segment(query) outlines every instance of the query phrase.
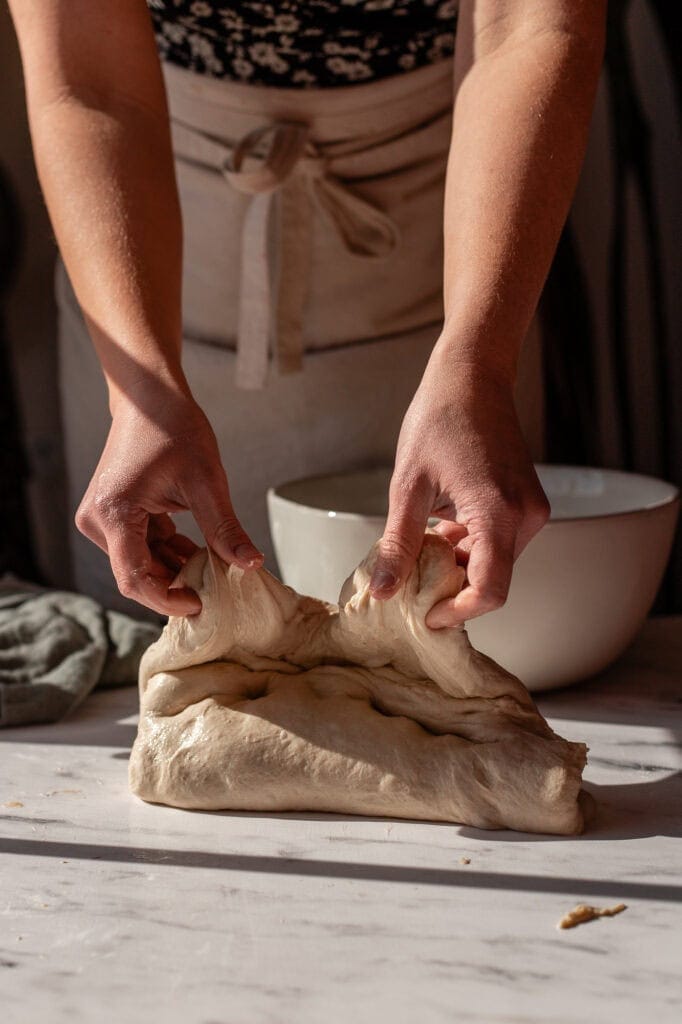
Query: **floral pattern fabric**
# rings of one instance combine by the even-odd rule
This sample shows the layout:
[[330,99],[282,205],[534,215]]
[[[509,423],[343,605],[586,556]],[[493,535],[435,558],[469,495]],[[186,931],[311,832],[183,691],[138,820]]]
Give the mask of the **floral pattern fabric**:
[[277,0],[271,3],[260,0],[147,0],[161,59],[203,74],[257,84],[302,88],[347,85],[393,75],[450,57],[454,51],[458,0]]

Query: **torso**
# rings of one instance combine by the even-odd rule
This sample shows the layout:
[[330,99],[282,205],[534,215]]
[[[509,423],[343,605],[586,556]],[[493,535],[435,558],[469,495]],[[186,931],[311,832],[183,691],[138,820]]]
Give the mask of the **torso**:
[[279,0],[275,3],[246,0],[147,0],[161,58],[201,74],[264,85],[303,88],[348,85],[393,75],[453,56],[458,0]]

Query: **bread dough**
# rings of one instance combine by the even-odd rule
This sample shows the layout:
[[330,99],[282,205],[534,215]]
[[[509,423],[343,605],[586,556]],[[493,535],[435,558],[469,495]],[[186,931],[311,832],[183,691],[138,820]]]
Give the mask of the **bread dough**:
[[562,739],[551,730],[520,681],[471,646],[464,628],[432,630],[423,621],[433,604],[460,591],[465,576],[448,541],[429,531],[415,568],[395,596],[383,603],[370,597],[368,587],[377,552],[376,544],[342,588],[339,607],[297,594],[263,569],[244,571],[202,548],[182,568],[177,581],[198,591],[203,609],[196,616],[170,618],[161,638],[144,653],[139,674],[141,717],[130,761],[130,788],[144,800],[180,807],[212,810],[333,812],[455,822],[476,826],[572,835],[583,830],[583,813],[578,799],[587,746]]

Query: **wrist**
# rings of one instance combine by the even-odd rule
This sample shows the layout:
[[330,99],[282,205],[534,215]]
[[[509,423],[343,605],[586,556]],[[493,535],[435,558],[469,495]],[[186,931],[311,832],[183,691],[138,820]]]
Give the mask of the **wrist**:
[[112,417],[126,407],[133,405],[140,411],[151,415],[156,410],[165,409],[180,402],[194,401],[189,385],[179,364],[175,367],[165,364],[158,367],[137,367],[134,374],[130,374],[124,379],[115,379],[107,373],[107,381],[109,396],[109,406]]
[[436,340],[427,365],[427,374],[432,374],[452,385],[461,384],[469,388],[486,387],[513,393],[516,381],[517,363],[516,353],[505,352],[480,342],[474,338],[464,338],[449,331],[444,328]]

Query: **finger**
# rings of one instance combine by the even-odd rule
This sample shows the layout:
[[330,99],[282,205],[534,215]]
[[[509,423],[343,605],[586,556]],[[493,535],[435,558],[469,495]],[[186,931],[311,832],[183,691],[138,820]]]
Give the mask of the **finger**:
[[369,586],[371,597],[382,600],[389,598],[396,592],[401,582],[407,578],[413,567],[422,547],[426,525],[433,501],[433,490],[428,483],[422,483],[407,492],[393,478],[389,494],[389,512]]
[[171,548],[179,556],[186,560],[192,556],[195,552],[199,550],[199,546],[188,537],[182,534],[176,533],[166,541],[167,546]]
[[175,534],[176,530],[175,524],[169,514],[165,513],[154,513],[149,516],[149,522],[147,530],[147,537],[149,541],[166,541]]
[[155,544],[160,541],[173,550],[175,557],[181,557],[185,561],[199,550],[199,546],[188,537],[177,532],[176,526],[170,515],[164,513],[151,515],[147,533],[148,542]]
[[468,566],[473,539],[467,532],[467,535],[455,545],[455,553],[457,564],[466,568]]
[[87,493],[86,493],[75,513],[74,518],[74,522],[80,533],[102,550],[107,554],[107,544],[105,535],[100,527],[96,515],[91,511]]
[[444,537],[454,546],[455,546],[468,535],[467,527],[459,523],[443,519],[434,527],[434,531]]
[[108,551],[113,573],[120,591],[125,596],[162,614],[176,616],[195,614],[201,610],[201,600],[190,588],[179,588],[169,589],[174,575],[153,556],[144,538],[137,530],[126,526],[109,531],[107,535]]
[[156,540],[148,541],[151,550],[167,565],[177,570],[184,565],[193,554],[200,548],[188,538],[175,534],[166,541]]
[[158,541],[150,543],[150,548],[153,556],[166,570],[171,571],[176,574],[182,567],[185,563],[186,559],[174,551],[168,544]]
[[510,585],[514,561],[515,534],[498,534],[486,533],[473,537],[467,568],[468,585],[453,598],[437,603],[426,616],[426,625],[434,629],[458,626],[468,620],[500,607],[505,603]]
[[225,475],[211,486],[206,485],[198,488],[191,506],[191,510],[209,546],[227,563],[235,563],[244,569],[260,567],[264,559],[263,553],[259,552],[239,522],[232,505]]

